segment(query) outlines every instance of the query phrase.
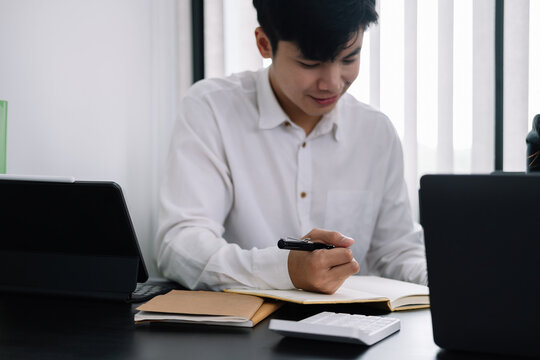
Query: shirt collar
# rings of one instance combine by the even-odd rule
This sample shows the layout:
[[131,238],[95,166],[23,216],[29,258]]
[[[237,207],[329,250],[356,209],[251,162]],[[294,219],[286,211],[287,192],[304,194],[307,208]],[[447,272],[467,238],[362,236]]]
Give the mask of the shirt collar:
[[279,104],[271,87],[269,77],[269,66],[259,72],[257,80],[257,98],[259,110],[259,129],[272,129],[289,120],[288,117]]
[[341,130],[340,122],[338,121],[339,117],[339,110],[341,99],[340,99],[335,107],[328,113],[323,116],[310,135],[313,138],[324,135],[331,132],[335,140],[339,142],[341,138],[340,134]]
[[[283,110],[276,97],[270,85],[269,72],[269,66],[259,72],[257,80],[257,98],[259,110],[259,129],[272,129],[277,127],[285,122],[290,121],[287,115]],[[339,105],[341,101],[338,101],[337,106],[328,113],[324,115],[310,135],[311,139],[320,136],[332,131],[335,141],[340,141],[340,134],[338,122]]]

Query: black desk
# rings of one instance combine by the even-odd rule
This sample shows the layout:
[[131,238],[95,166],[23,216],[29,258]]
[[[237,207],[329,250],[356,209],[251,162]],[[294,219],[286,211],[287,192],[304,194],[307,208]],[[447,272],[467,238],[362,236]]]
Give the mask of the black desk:
[[[134,308],[130,304],[87,300],[0,294],[0,359],[205,359],[335,359],[458,359],[490,359],[494,357],[442,352],[433,342],[429,310],[418,310],[391,314],[402,320],[402,330],[372,347],[286,338],[268,330],[268,319],[253,328],[239,328],[215,326],[179,325],[133,325]],[[272,316],[279,318],[302,318],[312,311],[301,305],[288,305]]]

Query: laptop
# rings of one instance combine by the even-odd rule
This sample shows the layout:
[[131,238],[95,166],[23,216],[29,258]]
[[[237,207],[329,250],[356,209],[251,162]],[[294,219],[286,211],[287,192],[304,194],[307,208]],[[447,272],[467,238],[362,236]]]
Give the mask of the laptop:
[[0,177],[0,291],[79,296],[107,299],[132,300],[137,284],[147,282],[148,274],[120,185],[113,182],[79,181],[69,178],[22,178],[4,175]]
[[436,344],[445,349],[513,355],[540,356],[539,338],[540,334],[540,176],[531,174],[500,174],[496,175],[427,175],[422,177],[420,183],[420,221],[424,228],[433,332]]

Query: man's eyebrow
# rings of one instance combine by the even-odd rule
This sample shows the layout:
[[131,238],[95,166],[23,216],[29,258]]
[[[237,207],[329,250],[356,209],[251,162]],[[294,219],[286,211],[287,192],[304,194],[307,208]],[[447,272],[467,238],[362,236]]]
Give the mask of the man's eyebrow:
[[357,48],[347,55],[343,57],[343,59],[347,59],[352,57],[360,53],[361,49],[361,47],[357,47]]
[[[350,58],[360,53],[361,49],[361,47],[359,46],[342,58],[342,60]],[[308,61],[319,62],[319,60],[315,60],[304,57],[301,53],[294,57],[298,60],[304,61]]]
[[305,61],[311,61],[315,62],[319,60],[315,60],[307,58],[302,54],[301,53],[294,57],[298,60]]

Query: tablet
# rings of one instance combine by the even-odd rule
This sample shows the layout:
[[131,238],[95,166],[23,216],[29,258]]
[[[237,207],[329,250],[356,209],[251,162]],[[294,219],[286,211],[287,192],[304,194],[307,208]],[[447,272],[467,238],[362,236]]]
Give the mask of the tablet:
[[65,294],[89,296],[104,298],[129,298],[137,283],[147,281],[148,275],[122,191],[118,183],[103,181],[68,181],[64,179],[9,179],[0,177],[0,277],[0,290]]

